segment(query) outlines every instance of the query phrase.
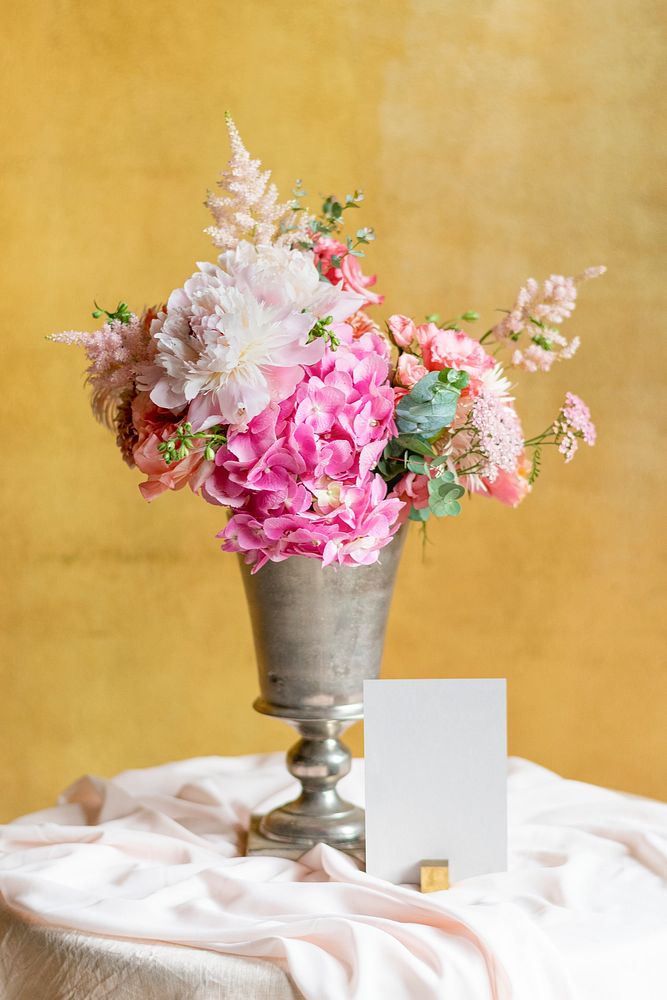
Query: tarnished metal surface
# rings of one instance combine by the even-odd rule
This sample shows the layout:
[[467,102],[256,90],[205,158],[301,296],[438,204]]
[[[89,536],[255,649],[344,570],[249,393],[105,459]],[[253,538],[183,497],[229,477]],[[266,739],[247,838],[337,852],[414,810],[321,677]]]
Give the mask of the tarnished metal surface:
[[380,562],[370,566],[322,567],[321,561],[296,556],[279,563],[269,563],[253,576],[242,563],[243,577],[253,626],[261,695],[260,711],[293,719],[358,718],[362,713],[363,680],[379,676],[387,617],[405,534],[405,526],[393,541],[380,552]]
[[[318,560],[294,556],[281,563],[268,563],[254,576],[241,564],[253,627],[261,694],[254,707],[260,712],[281,717],[295,725],[302,737],[288,753],[288,769],[303,784],[300,798],[262,817],[258,825],[263,837],[293,846],[296,853],[319,841],[354,850],[364,846],[364,811],[341,800],[335,784],[350,770],[350,753],[338,737],[349,723],[363,716],[363,681],[379,675],[387,620],[395,578],[407,529],[405,525],[391,543],[381,551],[381,561],[371,566],[324,568]],[[247,853],[254,852],[251,835]]]

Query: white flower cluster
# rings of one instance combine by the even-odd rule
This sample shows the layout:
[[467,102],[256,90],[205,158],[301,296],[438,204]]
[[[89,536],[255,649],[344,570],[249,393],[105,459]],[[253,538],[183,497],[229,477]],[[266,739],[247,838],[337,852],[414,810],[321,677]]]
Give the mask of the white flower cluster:
[[334,323],[345,320],[360,307],[361,297],[321,281],[311,253],[268,246],[257,247],[242,241],[235,250],[220,255],[218,265],[200,262],[198,271],[168,298],[166,310],[153,321],[151,332],[157,347],[155,362],[141,373],[139,384],[159,407],[178,412],[190,403],[189,420],[198,430],[219,422],[242,427],[270,403],[289,397],[303,377],[303,365],[315,364],[322,355],[324,343],[321,339],[308,342],[308,335],[318,319],[332,315]]

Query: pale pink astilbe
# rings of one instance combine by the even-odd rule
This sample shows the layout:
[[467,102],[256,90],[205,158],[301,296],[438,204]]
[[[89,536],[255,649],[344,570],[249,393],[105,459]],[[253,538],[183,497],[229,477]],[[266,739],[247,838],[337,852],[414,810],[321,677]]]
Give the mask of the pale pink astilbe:
[[205,203],[213,216],[216,225],[204,229],[216,246],[225,250],[236,248],[240,241],[245,240],[258,246],[272,244],[278,246],[291,247],[303,242],[310,242],[307,213],[295,211],[293,202],[280,203],[276,186],[270,183],[271,171],[261,169],[261,161],[251,159],[232,118],[226,113],[225,119],[229,135],[232,156],[218,183],[224,194],[219,195],[209,192]]
[[564,455],[566,463],[572,460],[578,448],[579,441],[582,440],[591,447],[596,443],[596,429],[591,417],[590,410],[581,398],[572,393],[568,392],[565,397],[565,401],[553,425],[553,431],[556,437],[559,452]]
[[86,372],[86,382],[92,389],[91,406],[97,419],[109,427],[114,427],[119,406],[130,401],[138,372],[145,366],[152,364],[155,353],[155,344],[150,335],[150,323],[155,314],[152,310],[139,317],[132,313],[128,323],[114,318],[92,333],[72,331],[52,335],[49,339],[56,342],[75,345],[83,347],[89,362]]
[[567,360],[575,354],[580,344],[578,336],[568,341],[556,327],[572,315],[575,308],[579,285],[603,274],[607,268],[601,266],[588,268],[579,275],[573,276],[552,275],[540,285],[535,279],[529,278],[519,292],[513,307],[490,332],[497,342],[518,341],[524,332],[531,338],[527,346],[518,347],[513,353],[512,364],[529,372],[548,371],[556,360]]

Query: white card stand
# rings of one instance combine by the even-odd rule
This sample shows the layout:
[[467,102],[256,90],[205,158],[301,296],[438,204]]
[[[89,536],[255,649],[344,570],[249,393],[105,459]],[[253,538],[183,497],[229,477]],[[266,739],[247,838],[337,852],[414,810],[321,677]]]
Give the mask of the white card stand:
[[505,679],[434,679],[430,680],[373,680],[364,682],[366,839],[366,869],[369,874],[397,883],[419,884],[422,859],[447,859],[449,880],[452,884],[473,876],[507,870],[506,685]]

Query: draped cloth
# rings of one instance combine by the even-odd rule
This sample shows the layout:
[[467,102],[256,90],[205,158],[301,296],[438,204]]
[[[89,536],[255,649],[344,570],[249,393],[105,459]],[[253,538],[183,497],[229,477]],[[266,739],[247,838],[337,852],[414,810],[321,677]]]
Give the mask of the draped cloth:
[[[348,856],[321,844],[297,860],[241,856],[250,813],[269,809],[297,791],[280,754],[202,758],[122,773],[113,779],[84,776],[61,795],[58,805],[0,827],[0,996],[5,1000],[218,1000],[293,1000],[578,1000],[662,1000],[667,993],[667,805],[565,779],[525,760],[509,761],[509,871],[465,880],[448,890],[427,895],[368,876]],[[363,805],[363,762],[356,759],[340,790],[351,800]]]

